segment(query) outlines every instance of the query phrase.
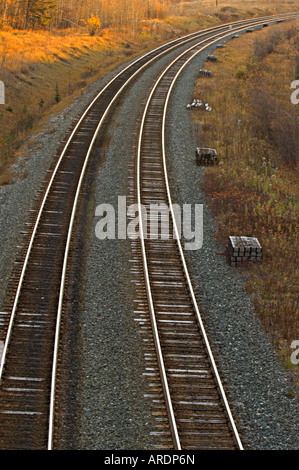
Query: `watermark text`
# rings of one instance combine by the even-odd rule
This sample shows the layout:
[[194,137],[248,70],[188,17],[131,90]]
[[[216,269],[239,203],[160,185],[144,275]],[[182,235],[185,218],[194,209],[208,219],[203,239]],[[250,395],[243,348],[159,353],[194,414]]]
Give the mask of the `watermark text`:
[[298,365],[299,363],[299,340],[293,340],[291,344],[291,349],[295,349],[293,353],[291,355],[291,361],[293,365]]
[[3,82],[1,80],[0,83],[0,105],[3,104],[5,104],[5,87]]
[[[178,204],[174,204],[171,208],[166,204],[162,202],[161,203],[151,204],[147,207],[143,205],[133,204],[127,207],[126,196],[118,196],[117,210],[110,204],[101,204],[96,207],[95,214],[99,219],[95,227],[95,235],[100,240],[128,239],[133,239],[169,240],[170,238],[179,239],[183,238],[185,242],[183,247],[187,250],[198,250],[202,247],[203,241],[203,205],[199,204],[195,204],[193,208],[191,204],[184,204],[181,208]],[[172,223],[174,218],[175,224]]]

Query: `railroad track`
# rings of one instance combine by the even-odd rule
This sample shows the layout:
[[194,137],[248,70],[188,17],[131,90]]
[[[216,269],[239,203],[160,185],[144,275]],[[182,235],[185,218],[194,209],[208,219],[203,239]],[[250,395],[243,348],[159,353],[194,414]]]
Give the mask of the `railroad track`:
[[[0,380],[0,449],[53,449],[55,405],[55,396],[61,319],[63,312],[69,254],[78,203],[87,167],[94,156],[94,152],[106,120],[121,94],[142,70],[167,52],[194,41],[207,39],[212,35],[212,41],[217,41],[225,34],[231,34],[239,29],[258,24],[257,19],[249,22],[244,21],[233,24],[230,30],[228,25],[224,25],[181,38],[146,54],[129,65],[112,79],[98,94],[80,118],[57,159],[46,183],[38,208],[27,225],[25,248],[21,252],[18,266],[13,280],[11,299],[0,314],[1,329],[0,334],[1,347]],[[149,273],[152,278],[158,275],[158,271],[150,271],[159,262],[155,258],[160,250],[160,243],[146,246],[146,253],[151,253]],[[192,308],[186,303],[188,296],[181,285],[182,280],[177,280],[177,289],[181,294],[177,308],[182,313]],[[188,60],[203,47],[202,42],[196,50],[190,49],[185,57],[180,58],[177,65]],[[179,276],[177,267],[172,266],[175,257],[168,260],[170,273]],[[155,290],[155,305],[163,304],[163,300],[158,298],[162,291],[158,286]],[[180,325],[183,320],[167,319],[164,324]],[[181,368],[176,362],[178,358],[173,357],[172,369]],[[172,424],[173,434],[177,433],[176,426]],[[197,356],[202,354],[201,349],[192,355]],[[169,413],[173,412],[172,405],[168,405]],[[186,392],[182,384],[181,397]],[[186,417],[182,417],[179,422],[185,422]],[[170,279],[169,289],[174,286]],[[145,171],[143,162],[140,171]],[[175,245],[175,240],[171,240],[170,245]],[[180,446],[175,438],[175,447]],[[166,88],[163,92],[163,101],[165,96]],[[207,383],[207,389],[213,387]],[[147,141],[143,136],[142,143]],[[167,393],[167,385],[163,386]]]
[[[144,275],[153,334],[157,353],[159,369],[164,393],[174,449],[243,449],[242,444],[227,401],[200,315],[186,263],[173,208],[167,174],[165,139],[165,128],[168,100],[176,79],[189,61],[200,52],[211,45],[212,39],[203,41],[173,61],[162,74],[152,90],[145,107],[139,135],[137,166],[137,196],[140,218],[140,236],[144,270]],[[164,232],[165,240],[162,236],[162,225],[165,221],[165,210],[160,219],[158,213],[153,211],[153,207],[169,207],[168,235]],[[155,233],[147,232],[151,227],[155,227]],[[141,217],[145,208],[147,219]]]

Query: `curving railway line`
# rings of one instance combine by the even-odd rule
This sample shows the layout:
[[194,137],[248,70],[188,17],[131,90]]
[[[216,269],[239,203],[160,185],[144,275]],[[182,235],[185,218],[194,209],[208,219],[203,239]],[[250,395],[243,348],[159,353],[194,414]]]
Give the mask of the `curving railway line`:
[[[54,449],[56,381],[59,364],[59,345],[61,320],[63,315],[72,237],[86,169],[93,159],[107,120],[122,94],[145,68],[168,52],[178,49],[178,56],[161,74],[150,93],[141,121],[136,170],[136,194],[139,206],[163,202],[172,208],[171,196],[167,175],[165,140],[165,127],[169,97],[176,80],[188,62],[207,47],[236,32],[268,22],[295,18],[294,14],[238,22],[220,26],[186,36],[153,50],[130,64],[119,73],[100,91],[81,116],[58,156],[46,182],[38,208],[27,225],[25,249],[21,253],[7,304],[0,314],[1,327],[0,336],[2,347],[0,369],[0,449]],[[175,218],[170,223],[175,235],[169,240],[140,239],[147,296],[171,434],[174,449],[215,448],[242,449],[242,445],[228,404],[202,322],[177,232]],[[145,230],[140,218],[140,234]]]

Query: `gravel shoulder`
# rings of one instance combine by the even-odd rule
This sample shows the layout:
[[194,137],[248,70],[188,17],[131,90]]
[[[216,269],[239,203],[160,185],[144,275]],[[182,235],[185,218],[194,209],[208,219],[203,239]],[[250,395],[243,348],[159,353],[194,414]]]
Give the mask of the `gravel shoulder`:
[[[167,136],[167,152],[174,203],[204,204],[204,243],[201,250],[185,252],[194,283],[194,287],[230,402],[246,449],[299,449],[299,415],[297,402],[289,396],[290,378],[278,362],[267,337],[254,313],[252,302],[244,289],[244,278],[226,264],[220,253],[224,249],[214,241],[216,223],[207,206],[204,194],[199,190],[202,170],[195,166],[194,155],[195,142],[191,119],[186,107],[192,96],[195,77],[203,63],[203,57],[199,56],[188,67],[177,83],[170,103]],[[77,435],[72,441],[63,444],[66,448],[83,449],[152,449],[155,444],[153,418],[144,401],[147,385],[144,378],[144,363],[142,345],[132,313],[134,308],[134,288],[130,273],[130,242],[126,240],[99,241],[95,235],[96,218],[92,216],[87,231],[84,283],[84,307],[81,312],[80,351],[81,382],[77,386]],[[30,158],[22,158],[16,171],[26,171],[28,177],[15,180],[12,184],[0,188],[0,240],[2,248],[0,255],[0,306],[4,303],[6,290],[16,257],[16,246],[20,244],[27,214],[34,205],[37,192],[66,134],[76,117],[85,107],[95,93],[110,77],[106,77],[91,87],[61,113],[51,118],[47,126],[35,139],[36,144],[28,150]],[[128,168],[131,161],[136,125],[139,114],[138,104],[144,101],[147,88],[165,60],[143,74],[130,89],[110,124],[110,141],[105,153],[104,162],[96,176],[95,194],[91,196],[94,202],[94,212],[98,204],[107,203],[117,206],[117,196],[128,194]]]

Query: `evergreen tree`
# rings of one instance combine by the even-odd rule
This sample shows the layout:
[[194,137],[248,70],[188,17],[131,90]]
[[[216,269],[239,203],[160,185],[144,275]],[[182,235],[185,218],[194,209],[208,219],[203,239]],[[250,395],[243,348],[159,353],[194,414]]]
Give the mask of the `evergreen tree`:
[[26,14],[25,21],[25,29],[32,28],[41,27],[45,27],[53,17],[56,9],[56,5],[54,0],[27,0]]

